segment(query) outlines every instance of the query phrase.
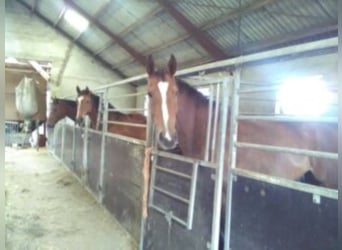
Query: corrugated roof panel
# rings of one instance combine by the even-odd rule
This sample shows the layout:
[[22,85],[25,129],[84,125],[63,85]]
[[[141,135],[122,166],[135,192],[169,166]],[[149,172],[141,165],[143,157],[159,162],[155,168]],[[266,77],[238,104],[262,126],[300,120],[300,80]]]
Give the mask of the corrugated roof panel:
[[168,41],[176,39],[180,36],[185,35],[185,30],[180,27],[173,18],[163,15],[155,18],[151,20],[141,27],[139,29],[135,30],[125,37],[125,41],[140,51],[144,51],[152,49],[168,42]]
[[142,74],[146,73],[145,72],[145,67],[135,61],[133,61],[133,62],[127,65],[124,65],[117,68],[119,70],[123,73],[128,76],[134,76]]
[[[212,39],[214,41],[222,48],[226,49],[232,46],[236,46],[236,45],[238,41],[238,35],[237,26],[232,22],[228,23],[230,24],[224,24],[220,25],[215,28],[210,28],[207,32]],[[242,33],[241,38],[242,40],[244,36]]]
[[111,38],[102,31],[95,26],[94,25],[90,25],[84,33],[82,33],[81,38],[80,36],[79,41],[86,45],[89,48],[93,51],[95,51],[102,48],[103,47],[107,44],[108,44],[111,39]]
[[117,45],[114,45],[105,50],[101,53],[98,55],[103,58],[108,62],[109,62],[113,65],[118,65],[123,61],[128,60],[126,59],[131,58],[131,55],[123,49]]
[[152,1],[141,1],[143,2],[132,0],[128,0],[124,1],[113,1],[107,9],[99,19],[99,21],[111,30],[114,34],[119,34],[127,28],[136,22],[149,13],[151,9],[155,8],[159,5]]
[[37,11],[49,20],[54,23],[55,23],[61,13],[65,7],[65,5],[63,1],[53,1],[49,2],[45,1],[38,1]]
[[72,1],[88,14],[92,16],[94,16],[101,8],[101,7],[111,1],[109,0],[91,1],[78,0],[74,0]]
[[65,31],[69,34],[74,38],[78,36],[80,32],[69,24],[64,18],[60,21],[59,26],[59,27]]
[[175,2],[174,6],[196,26],[198,27],[212,20],[228,11],[232,10],[233,8],[230,3],[219,3],[212,1],[200,0],[196,1],[190,0],[192,1],[183,1]]

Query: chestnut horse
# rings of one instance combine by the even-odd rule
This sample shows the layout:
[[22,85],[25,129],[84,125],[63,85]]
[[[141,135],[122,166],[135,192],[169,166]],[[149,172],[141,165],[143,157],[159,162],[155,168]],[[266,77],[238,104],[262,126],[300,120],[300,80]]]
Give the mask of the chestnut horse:
[[57,122],[65,117],[69,117],[71,119],[75,121],[76,118],[77,104],[75,101],[71,100],[54,98],[52,100],[50,113],[47,119],[47,123],[48,127],[54,127],[54,126]]
[[[157,140],[160,147],[167,150],[179,145],[183,155],[200,159],[204,159],[209,103],[208,99],[195,89],[184,82],[175,78],[176,66],[176,58],[172,55],[166,68],[161,70],[155,70],[153,59],[150,55],[147,61],[146,68],[148,76],[148,94],[150,98],[150,106],[152,117],[157,133]],[[337,142],[337,124],[301,122],[284,122],[252,121],[240,120],[238,127],[238,141],[288,147],[323,151],[337,153],[338,149]],[[337,188],[337,161],[286,153],[278,153],[240,147],[237,151],[237,167],[269,175],[281,177],[293,180],[298,180],[308,172],[312,172],[313,176],[326,187]],[[228,147],[230,122],[228,117],[225,160],[225,173],[228,167]]]
[[[78,96],[77,99],[77,106],[76,121],[79,125],[83,123],[83,118],[88,114],[90,118],[90,128],[95,129],[98,113],[98,109],[100,102],[100,98],[96,95],[90,91],[88,87],[82,91],[78,86],[76,88]],[[142,140],[146,140],[146,127],[133,126],[126,124],[108,123],[108,132],[114,133]],[[108,121],[128,123],[133,123],[142,125],[146,125],[146,117],[139,113],[131,113],[127,114],[116,111],[109,111],[108,116]],[[110,103],[108,108],[112,109],[114,108]]]

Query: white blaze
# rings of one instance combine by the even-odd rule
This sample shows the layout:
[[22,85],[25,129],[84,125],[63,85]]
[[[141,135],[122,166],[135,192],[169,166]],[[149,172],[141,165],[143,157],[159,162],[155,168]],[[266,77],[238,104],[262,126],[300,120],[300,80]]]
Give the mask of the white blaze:
[[79,104],[82,104],[84,98],[85,97],[81,96],[79,98],[78,96],[78,101],[79,105],[77,105],[77,114],[80,115],[80,107],[81,105]]
[[168,128],[168,123],[169,117],[167,103],[167,91],[170,83],[161,81],[161,82],[158,83],[158,87],[161,95],[162,103],[162,115],[164,123],[165,131],[165,135],[166,139],[171,140],[171,137]]

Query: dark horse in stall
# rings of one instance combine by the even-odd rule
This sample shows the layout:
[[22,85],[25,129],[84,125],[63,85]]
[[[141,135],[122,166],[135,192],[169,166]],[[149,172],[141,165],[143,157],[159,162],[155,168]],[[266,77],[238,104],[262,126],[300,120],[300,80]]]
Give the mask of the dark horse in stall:
[[[83,119],[87,114],[90,118],[90,127],[95,130],[98,113],[98,108],[100,104],[100,98],[96,95],[90,91],[88,87],[81,91],[78,86],[76,87],[77,93],[77,105],[76,122],[82,125]],[[112,123],[108,123],[108,132],[126,136],[142,140],[146,140],[146,127],[141,127],[133,126],[126,124]],[[146,117],[139,113],[131,113],[127,114],[117,111],[109,111],[108,116],[108,121],[127,123],[133,123],[142,125],[146,125]],[[109,109],[114,109],[113,105],[109,104]]]
[[76,117],[77,105],[76,101],[64,99],[53,98],[52,101],[50,109],[50,113],[48,117],[47,122],[48,127],[54,127],[55,124],[60,120],[66,117],[68,117],[74,121],[75,121]]
[[[146,68],[148,76],[148,94],[150,98],[150,107],[152,118],[157,134],[157,140],[160,147],[167,150],[179,145],[183,155],[200,159],[204,159],[209,103],[208,99],[195,89],[179,79],[175,79],[176,65],[176,58],[172,55],[166,68],[159,70],[155,69],[152,57],[148,57]],[[253,121],[241,120],[238,126],[238,141],[270,145],[323,151],[337,153],[338,149],[337,138],[337,124],[306,122],[285,122]],[[285,153],[268,152],[254,149],[240,148],[237,152],[236,167],[264,174],[295,180],[299,180],[310,172],[313,179],[324,186],[331,188],[337,188],[338,181],[337,176],[338,167],[336,160],[324,159]],[[228,165],[228,149],[230,121],[228,117],[227,128],[225,162],[225,168],[224,172],[227,173]],[[226,184],[226,173],[224,180],[224,191]],[[222,205],[226,203],[223,199]]]

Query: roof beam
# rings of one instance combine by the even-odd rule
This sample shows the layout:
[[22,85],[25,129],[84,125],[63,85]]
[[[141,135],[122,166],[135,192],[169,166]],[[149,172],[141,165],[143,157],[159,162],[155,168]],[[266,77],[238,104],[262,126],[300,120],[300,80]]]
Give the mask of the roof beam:
[[34,13],[37,7],[38,3],[39,0],[34,0],[32,4],[31,11],[31,13]]
[[61,12],[60,12],[58,17],[56,21],[53,23],[53,27],[56,27],[62,19],[63,18],[66,11],[66,7],[64,7]]
[[[127,35],[135,29],[142,25],[146,22],[151,19],[156,15],[162,10],[159,6],[151,11],[135,22],[120,33],[120,36],[123,37]],[[112,40],[112,42],[107,44],[103,47],[99,49],[96,53],[97,55],[100,54],[105,50],[114,45],[115,45],[115,41]]]
[[122,38],[115,34],[102,24],[96,20],[97,19],[90,15],[79,6],[71,0],[65,0],[66,3],[71,7],[77,11],[82,15],[85,17],[102,31],[105,33],[114,40],[124,49],[136,60],[142,65],[145,65],[145,61],[146,61],[145,57],[125,42]]
[[158,1],[169,13],[191,36],[193,36],[200,45],[216,60],[218,60],[226,58],[224,51],[219,48],[207,35],[203,33],[203,31],[192,23],[179,11],[168,2],[164,0],[158,0]]
[[[106,61],[99,57],[95,55],[94,54],[91,50],[82,44],[78,42],[75,42],[75,44],[85,51],[91,56],[98,61],[105,67],[109,69],[115,73],[115,74],[121,78],[127,78],[127,76],[120,71],[116,69],[114,69],[113,65],[112,65]],[[55,27],[53,22],[52,22],[46,18],[41,14],[39,12],[35,11],[34,14],[40,18],[42,20],[49,25],[53,27],[63,35],[69,39],[69,40],[73,41],[73,37],[63,30],[57,26],[58,27]],[[29,9],[30,9],[30,5],[25,2],[22,0],[16,0],[25,7]]]
[[[106,10],[111,3],[111,1],[108,1],[108,2],[104,4],[101,6],[100,7],[98,11],[94,14],[94,19],[97,19],[99,16],[100,15]],[[84,33],[85,33],[86,29],[82,31],[74,38],[74,41],[76,41],[80,39]],[[89,20],[89,25],[92,24],[91,20],[90,22]]]

